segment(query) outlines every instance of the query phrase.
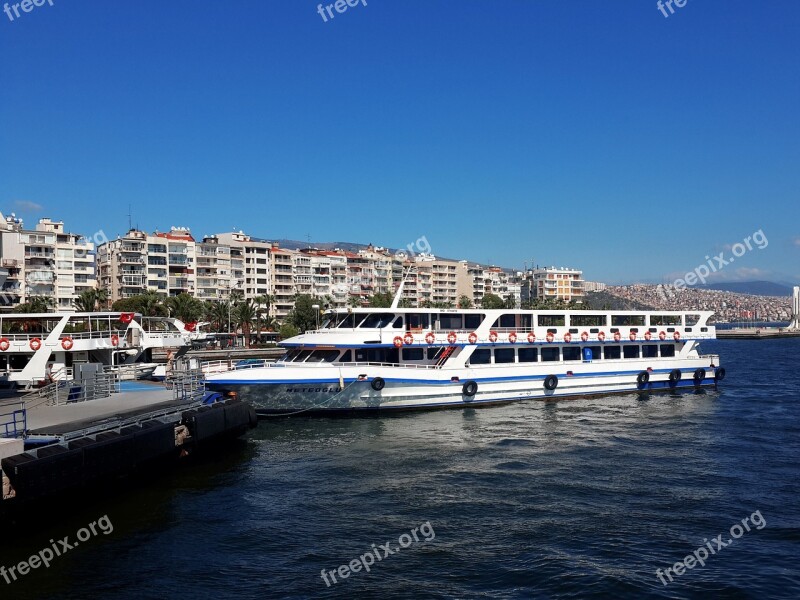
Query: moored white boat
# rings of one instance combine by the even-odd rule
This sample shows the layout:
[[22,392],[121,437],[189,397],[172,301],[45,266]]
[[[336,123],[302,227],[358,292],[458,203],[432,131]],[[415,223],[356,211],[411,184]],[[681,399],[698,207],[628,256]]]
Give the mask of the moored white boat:
[[13,389],[34,387],[56,380],[71,379],[76,366],[84,364],[98,364],[129,374],[131,378],[147,375],[156,367],[151,360],[150,351],[155,348],[187,347],[191,342],[191,335],[180,320],[160,317],[144,317],[138,313],[116,312],[68,313],[0,314],[0,382]]
[[716,355],[700,355],[698,346],[700,341],[715,338],[715,328],[707,323],[712,312],[562,311],[419,309],[388,308],[384,309],[345,309],[329,312],[321,328],[284,341],[288,353],[276,363],[207,375],[207,387],[251,401],[261,414],[393,410],[487,405],[514,401],[644,391],[692,389],[713,386],[726,375]]

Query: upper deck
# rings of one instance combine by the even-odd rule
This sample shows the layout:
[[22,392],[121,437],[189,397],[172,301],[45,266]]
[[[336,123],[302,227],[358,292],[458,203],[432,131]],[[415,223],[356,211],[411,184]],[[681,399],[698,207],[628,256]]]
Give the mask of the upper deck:
[[498,309],[428,309],[398,308],[362,309],[330,310],[324,314],[320,328],[286,340],[285,346],[312,345],[381,345],[507,343],[567,343],[579,341],[641,341],[653,338],[662,340],[711,339],[715,338],[715,328],[707,322],[714,313],[710,311],[593,311]]

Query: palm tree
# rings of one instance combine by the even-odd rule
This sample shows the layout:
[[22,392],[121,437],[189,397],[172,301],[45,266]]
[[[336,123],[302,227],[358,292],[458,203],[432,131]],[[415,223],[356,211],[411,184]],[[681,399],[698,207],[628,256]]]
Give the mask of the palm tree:
[[109,298],[109,291],[105,288],[98,288],[95,290],[95,299],[98,306],[98,310],[106,308]]
[[154,290],[149,290],[143,294],[142,294],[137,297],[137,303],[139,306],[139,310],[143,316],[165,316],[168,312],[166,307],[163,302],[163,297]]
[[[17,312],[34,313],[44,313],[49,312],[49,309],[55,305],[54,299],[47,296],[33,296],[28,299],[27,303],[21,304],[18,308]],[[24,308],[23,310],[18,310]]]
[[224,329],[228,321],[231,307],[229,302],[225,301],[210,301],[206,304],[205,311],[205,318],[211,322],[215,331],[220,332]]
[[74,308],[79,312],[95,312],[97,301],[97,290],[89,289],[82,292],[73,302]]
[[235,308],[234,313],[236,323],[241,326],[247,348],[250,346],[250,341],[251,325],[256,318],[257,310],[252,300],[248,299],[239,303]]
[[204,308],[202,302],[196,298],[185,293],[182,293],[176,296],[173,296],[167,299],[167,306],[169,307],[172,317],[176,318],[185,323],[191,322],[195,322],[201,318]]

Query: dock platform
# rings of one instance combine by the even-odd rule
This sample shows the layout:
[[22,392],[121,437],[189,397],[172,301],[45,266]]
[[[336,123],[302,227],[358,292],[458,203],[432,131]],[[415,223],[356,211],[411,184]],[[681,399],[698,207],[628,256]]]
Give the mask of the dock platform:
[[716,336],[719,339],[770,339],[783,338],[800,337],[800,329],[780,328],[770,327],[754,328],[717,329]]
[[[34,394],[0,403],[0,414],[7,422],[0,430],[4,442],[0,448],[0,473],[3,491],[0,501],[0,515],[37,504],[42,499],[83,489],[96,488],[124,476],[149,473],[153,467],[170,467],[209,444],[243,435],[247,430],[257,426],[258,420],[254,408],[235,398],[224,398],[219,393],[206,392],[202,384],[202,376],[195,373],[187,386],[187,380],[173,381],[170,389],[161,384],[115,381],[112,389],[102,387],[104,375],[79,387],[72,382],[66,385],[57,384],[46,394]],[[86,393],[93,390],[90,400]]]

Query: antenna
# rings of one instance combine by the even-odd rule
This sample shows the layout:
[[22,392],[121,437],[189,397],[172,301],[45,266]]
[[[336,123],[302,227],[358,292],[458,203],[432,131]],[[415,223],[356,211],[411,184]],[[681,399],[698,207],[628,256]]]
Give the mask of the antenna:
[[132,228],[132,219],[131,208],[131,204],[129,203],[128,217],[129,223],[129,230],[133,229]]

